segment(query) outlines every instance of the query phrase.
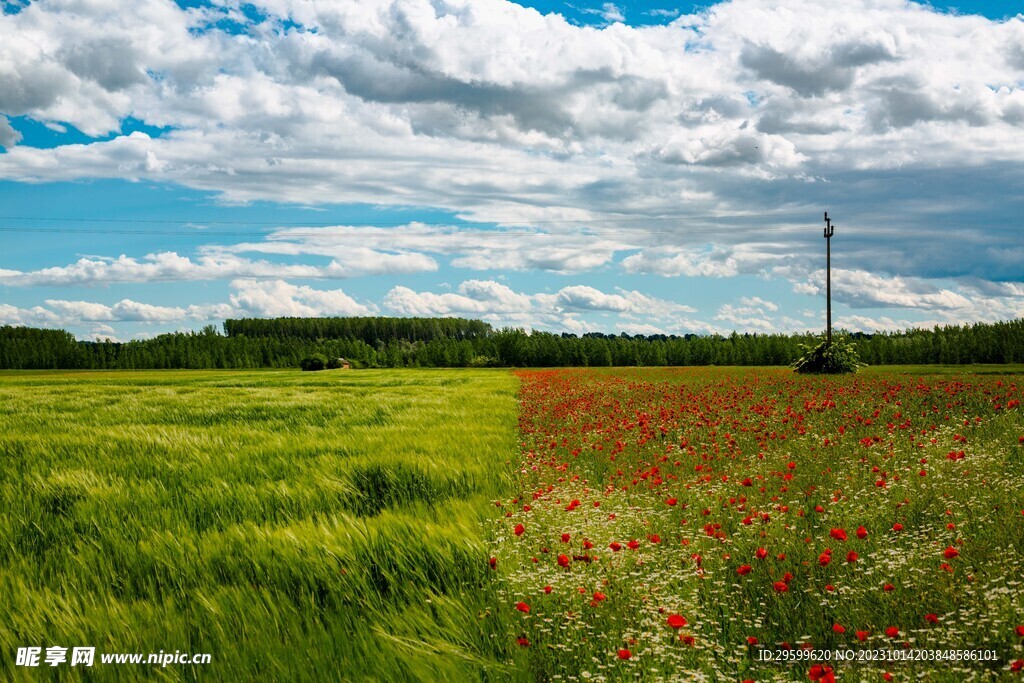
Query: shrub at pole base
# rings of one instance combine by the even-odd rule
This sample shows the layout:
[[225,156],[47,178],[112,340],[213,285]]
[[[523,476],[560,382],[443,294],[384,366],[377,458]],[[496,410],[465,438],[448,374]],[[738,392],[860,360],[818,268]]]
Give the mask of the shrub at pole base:
[[799,344],[799,348],[805,353],[791,365],[797,373],[812,374],[840,374],[853,373],[867,365],[860,361],[854,343],[849,341],[845,336],[835,336],[831,344],[821,335],[818,344],[814,345]]

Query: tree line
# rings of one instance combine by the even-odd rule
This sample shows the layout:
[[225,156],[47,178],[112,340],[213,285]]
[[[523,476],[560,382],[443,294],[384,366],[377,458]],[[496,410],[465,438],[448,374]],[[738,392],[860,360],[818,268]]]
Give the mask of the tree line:
[[[125,342],[77,340],[67,331],[6,326],[0,327],[0,369],[48,369],[275,368],[298,367],[302,359],[313,354],[350,359],[355,367],[504,367],[741,365],[758,366],[787,365],[801,355],[800,344],[811,344],[816,337],[805,334],[668,335],[558,334],[509,328],[494,330],[485,322],[459,319],[399,318],[282,318],[267,320],[228,320],[223,334],[211,325],[198,332],[163,334],[150,339]],[[1024,362],[1024,320],[869,334],[851,334],[862,360],[871,365],[1001,363]]]

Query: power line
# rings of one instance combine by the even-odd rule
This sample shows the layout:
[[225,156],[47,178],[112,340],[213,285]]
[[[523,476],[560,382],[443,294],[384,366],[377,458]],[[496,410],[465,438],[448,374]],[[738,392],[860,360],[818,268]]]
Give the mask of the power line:
[[[457,218],[449,220],[419,220],[415,219],[384,221],[349,221],[347,225],[358,227],[401,227],[413,223],[426,226],[463,227],[506,224],[513,225],[552,225],[610,223],[640,223],[670,221],[722,221],[742,219],[791,217],[797,219],[801,226],[811,212],[794,210],[790,211],[673,215],[641,215],[629,217],[582,219],[555,219],[523,220],[512,218],[483,221],[467,221]],[[132,224],[205,225],[237,225],[268,226],[280,228],[299,227],[332,227],[346,225],[347,219],[341,219],[325,222],[300,221],[221,220],[185,219],[145,219],[100,217],[14,216],[0,215],[0,221],[21,221]],[[937,216],[924,216],[928,224],[957,225],[966,227],[1002,224],[1003,219],[997,216],[990,220],[973,217],[970,226],[962,220]]]
[[[642,216],[611,218],[585,219],[555,219],[531,220],[507,219],[466,223],[456,219],[444,221],[422,220],[386,221],[357,221],[360,227],[397,227],[414,223],[431,226],[447,226],[456,227],[464,225],[496,224],[500,223],[540,225],[555,224],[575,224],[668,221],[717,220],[748,218],[755,216],[781,216],[804,217],[809,212],[803,211],[770,213],[696,214],[681,216]],[[26,216],[0,216],[0,220],[22,221],[111,223],[155,224],[252,225],[287,227],[331,227],[339,225],[339,221],[323,222],[292,222],[245,220],[136,219],[110,218],[58,217]]]
[[[583,237],[592,236],[642,237],[654,234],[683,237],[693,234],[721,234],[723,228],[681,228],[677,230],[666,230],[638,229],[633,231],[620,228],[612,229],[587,228],[580,232],[547,232],[443,225],[457,228],[449,231],[425,233],[420,236],[414,233],[403,237],[422,237],[467,236],[486,238],[526,237],[531,238]],[[222,237],[266,237],[276,230],[253,231],[207,230],[159,230],[94,228],[0,226],[0,232],[90,234],[142,234],[146,236],[181,236],[206,239]],[[328,232],[285,228],[289,231],[280,237],[299,238],[322,238],[333,234]],[[795,225],[791,227],[774,228],[756,227],[732,229],[741,233],[787,232],[798,233],[802,226]],[[334,233],[335,238],[361,238],[358,231],[347,233]],[[352,226],[340,225],[337,227],[384,227],[373,225]]]

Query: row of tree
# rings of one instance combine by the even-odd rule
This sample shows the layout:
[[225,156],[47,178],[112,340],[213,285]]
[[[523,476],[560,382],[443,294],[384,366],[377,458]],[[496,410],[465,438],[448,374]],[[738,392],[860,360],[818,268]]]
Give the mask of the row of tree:
[[[801,355],[800,345],[815,341],[810,335],[734,334],[727,336],[624,335],[528,333],[519,329],[492,330],[486,323],[453,319],[398,319],[394,318],[328,319],[230,320],[223,335],[212,325],[199,332],[164,334],[151,339],[126,342],[81,342],[66,331],[0,326],[0,369],[94,369],[298,367],[301,360],[313,354],[350,359],[356,367],[468,367],[505,366],[528,367],[595,366],[787,365]],[[870,365],[904,364],[1024,363],[1024,320],[1011,321],[867,335],[853,334],[861,359]],[[317,321],[327,330],[347,330],[346,335],[310,337]],[[345,329],[343,320],[360,321]],[[366,337],[371,328],[377,336]]]
[[404,318],[375,317],[362,317],[298,318],[288,317],[265,319],[256,318],[242,319],[229,319],[223,324],[226,336],[297,338],[313,340],[324,339],[355,339],[373,345],[379,340],[403,339],[414,342],[420,341],[427,342],[439,339],[475,339],[485,337],[492,332],[491,326],[484,321],[456,318]]

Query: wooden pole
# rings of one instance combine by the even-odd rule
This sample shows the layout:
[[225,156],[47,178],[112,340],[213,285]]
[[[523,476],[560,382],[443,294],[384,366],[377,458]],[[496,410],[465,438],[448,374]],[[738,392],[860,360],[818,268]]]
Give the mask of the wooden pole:
[[824,220],[826,225],[824,231],[824,236],[826,240],[826,287],[827,309],[827,320],[826,345],[831,347],[832,339],[831,291],[830,262],[830,239],[835,232],[828,215],[825,211]]

